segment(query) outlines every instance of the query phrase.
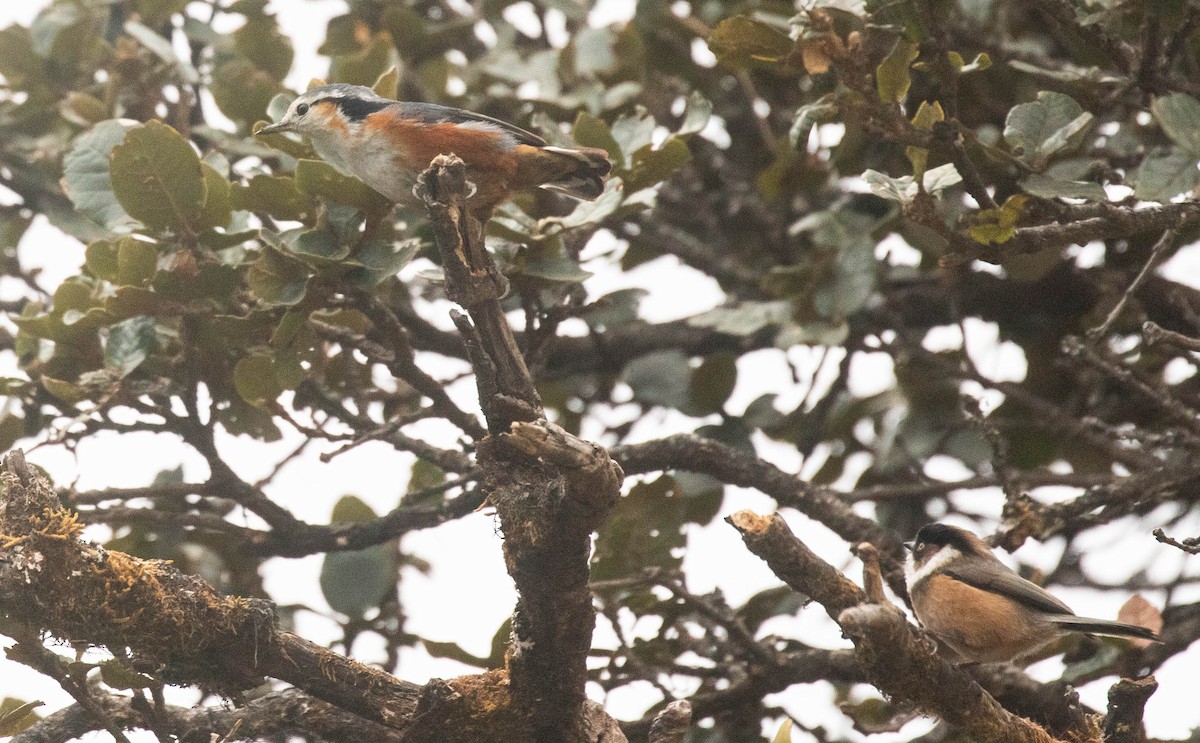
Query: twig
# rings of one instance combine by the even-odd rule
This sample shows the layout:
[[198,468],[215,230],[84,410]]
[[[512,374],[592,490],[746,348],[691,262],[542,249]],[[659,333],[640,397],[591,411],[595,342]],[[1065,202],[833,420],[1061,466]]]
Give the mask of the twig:
[[1187,351],[1200,352],[1200,339],[1190,337],[1174,331],[1168,330],[1151,321],[1146,321],[1142,327],[1142,334],[1147,344],[1153,346],[1161,343],[1174,346]]
[[1177,548],[1190,555],[1200,554],[1200,538],[1194,537],[1185,538],[1182,542],[1167,536],[1162,528],[1154,529],[1152,534],[1158,542]]
[[1174,240],[1176,233],[1174,229],[1167,229],[1154,245],[1149,257],[1139,273],[1120,298],[1101,325],[1089,330],[1087,334],[1088,339],[1095,342],[1107,335],[1130,299],[1135,294],[1164,256],[1167,248]]

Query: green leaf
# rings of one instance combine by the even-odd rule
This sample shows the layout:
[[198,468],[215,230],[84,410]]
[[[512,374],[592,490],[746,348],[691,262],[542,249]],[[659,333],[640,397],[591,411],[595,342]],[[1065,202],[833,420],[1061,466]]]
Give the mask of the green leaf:
[[592,580],[605,580],[635,576],[651,566],[673,571],[682,563],[682,551],[686,544],[686,536],[682,529],[685,519],[685,500],[673,478],[663,475],[652,481],[645,481],[635,484],[613,509],[609,520],[596,540],[591,573]]
[[394,65],[380,75],[371,87],[376,94],[389,99],[395,99],[398,94],[398,90],[400,75],[398,67]]
[[121,377],[125,377],[140,365],[157,346],[158,342],[155,330],[155,318],[150,316],[135,316],[111,326],[104,351],[106,366],[117,370]]
[[145,25],[136,21],[126,21],[124,28],[125,32],[131,36],[170,67],[175,69],[181,82],[190,85],[197,84],[200,80],[199,74],[194,66],[188,60],[182,59],[177,55],[171,42],[161,36]]
[[66,193],[79,211],[95,222],[112,231],[128,231],[135,223],[117,199],[110,177],[110,156],[114,147],[122,143],[133,126],[130,122],[118,120],[101,121],[89,131],[76,139],[72,148],[63,159],[63,182]]
[[168,270],[161,270],[156,273],[151,285],[155,292],[167,299],[181,303],[202,302],[228,303],[241,288],[242,278],[241,274],[236,267],[204,262],[198,268],[193,265],[172,267]]
[[827,96],[816,102],[802,106],[797,109],[789,133],[789,139],[793,147],[799,150],[804,150],[807,146],[811,131],[817,124],[824,123],[834,120],[839,110],[836,104],[829,102],[831,98]]
[[46,76],[42,60],[34,50],[28,29],[18,24],[14,24],[0,30],[0,72],[13,89],[39,87],[38,83]]
[[295,179],[285,176],[275,176],[260,174],[253,177],[247,185],[233,184],[230,189],[231,206],[235,209],[257,212],[263,212],[279,220],[296,221],[307,221],[315,210],[312,200],[299,190]]
[[260,69],[244,57],[235,57],[221,64],[214,72],[210,91],[220,111],[234,121],[254,122],[262,119],[268,106],[274,97],[284,91],[279,79],[268,72]]
[[257,68],[276,80],[281,82],[288,73],[292,64],[294,53],[290,39],[279,32],[278,25],[274,17],[261,14],[247,16],[247,22],[232,33],[233,42],[237,52]]
[[716,352],[706,356],[699,367],[694,370],[689,381],[689,392],[692,401],[701,413],[721,413],[736,384],[737,378],[736,355],[730,352]]
[[832,209],[814,214],[792,227],[793,231],[808,231],[816,244],[836,251],[833,270],[823,277],[812,296],[812,307],[823,319],[838,323],[863,306],[873,293],[876,279],[875,241],[870,234],[875,222],[871,217],[849,209]]
[[[394,593],[398,578],[399,558],[393,544],[381,544],[357,551],[335,552],[326,555],[321,569],[319,583],[326,600],[334,610],[353,618],[362,618],[368,610],[378,606]],[[359,523],[376,518],[376,513],[364,502],[354,495],[345,495],[335,504],[331,518],[332,523]]]
[[600,148],[608,152],[611,160],[620,163],[625,163],[626,159],[619,144],[614,138],[606,122],[599,118],[585,111],[580,111],[574,124],[573,131],[573,139],[580,145]]
[[984,244],[999,244],[1007,241],[1014,236],[1024,205],[1028,198],[1022,194],[1017,194],[1008,198],[1003,205],[992,209],[982,210],[975,216],[974,223],[969,229],[969,233],[973,239]]
[[328,164],[317,160],[300,160],[297,164],[295,172],[295,183],[299,190],[305,194],[327,198],[335,202],[354,207],[365,213],[374,214],[383,214],[393,206],[391,201],[355,177],[344,175]]
[[292,230],[282,235],[284,243],[295,257],[316,268],[323,268],[340,262],[350,254],[350,246],[341,243],[331,229],[322,229],[312,230]]
[[140,315],[170,316],[177,315],[180,309],[176,304],[169,300],[148,289],[130,286],[125,286],[117,289],[115,293],[105,300],[104,308],[114,319],[124,319]]
[[118,241],[106,240],[99,240],[91,243],[87,246],[85,253],[85,266],[88,273],[95,277],[112,282],[117,282],[118,266]]
[[274,358],[267,354],[254,354],[241,358],[234,367],[233,380],[238,394],[247,402],[255,406],[262,407],[275,401],[285,389],[278,379]]
[[138,14],[152,23],[164,22],[176,13],[182,13],[189,0],[137,0],[136,5]]
[[61,76],[69,71],[74,71],[81,63],[86,64],[95,47],[101,43],[99,17],[82,5],[61,2],[51,4],[37,15],[29,28],[34,51],[41,57],[54,63],[51,69]]
[[265,442],[274,442],[282,439],[282,434],[274,422],[273,416],[267,411],[250,405],[237,397],[230,397],[227,408],[218,407],[214,414],[216,419],[230,435],[246,435]]
[[948,54],[948,58],[959,74],[967,74],[978,71],[983,71],[989,69],[992,65],[992,61],[989,55],[985,52],[977,54],[969,63],[965,61],[961,54],[951,50]]
[[520,269],[520,274],[554,282],[573,283],[581,282],[592,276],[591,272],[583,269],[577,261],[561,253],[556,253],[552,255],[540,256],[527,261]]
[[666,180],[676,171],[691,160],[691,152],[684,140],[675,136],[667,138],[656,150],[649,145],[644,146],[633,153],[630,171],[623,177],[627,193],[633,193]]
[[648,294],[647,290],[639,288],[618,290],[600,297],[589,304],[579,316],[591,326],[611,328],[638,320],[638,309],[642,298]]
[[111,114],[109,106],[102,101],[89,94],[73,91],[68,93],[65,99],[60,103],[59,110],[65,119],[81,126],[90,127],[108,119]]
[[346,495],[339,499],[332,509],[330,523],[361,523],[373,520],[377,517],[377,513],[366,503],[356,496]]
[[751,633],[756,632],[763,623],[776,616],[796,614],[810,599],[788,586],[782,585],[766,589],[750,597],[736,612],[737,616]]
[[[883,198],[904,203],[910,201],[917,195],[918,191],[914,178],[910,176],[892,177],[874,170],[868,169],[861,176],[875,194]],[[925,171],[922,180],[926,192],[936,194],[943,190],[961,182],[961,176],[951,162]]]
[[915,198],[918,192],[915,180],[910,176],[892,177],[872,169],[867,169],[861,176],[873,193],[882,198],[903,203],[908,202]]
[[[945,120],[945,114],[939,102],[922,101],[916,113],[912,119],[912,123],[915,128],[931,132],[935,124]],[[925,148],[913,146],[907,146],[906,155],[912,164],[914,178],[921,178],[926,171],[929,151]]]
[[574,54],[574,69],[577,74],[585,76],[593,76],[610,71],[619,63],[613,46],[616,40],[612,29],[605,27],[593,28],[585,26],[577,31],[571,41]]
[[563,217],[549,217],[544,219],[542,223],[543,229],[554,223],[565,230],[572,229],[586,225],[595,225],[614,213],[622,206],[626,192],[624,185],[619,178],[611,178],[605,185],[605,191],[595,201],[578,201],[571,213]]
[[1200,171],[1197,167],[1197,156],[1188,150],[1180,148],[1173,148],[1163,152],[1157,152],[1147,155],[1139,166],[1134,179],[1135,184],[1134,196],[1139,200],[1166,202],[1180,194],[1192,192],[1200,181]]
[[392,276],[411,261],[420,251],[423,245],[418,238],[397,242],[378,240],[373,240],[364,245],[359,245],[351,258],[343,262],[348,265],[362,266],[347,272],[346,279],[361,287],[368,288]]
[[83,387],[77,384],[43,375],[40,380],[43,387],[53,396],[69,404],[74,405],[88,398],[88,393]]
[[357,334],[365,334],[374,328],[374,324],[360,310],[344,308],[324,309],[313,311],[310,315],[311,319],[327,324],[345,328]]
[[247,274],[247,282],[260,300],[268,305],[293,305],[300,301],[305,295],[307,283],[311,271],[304,263],[274,248],[266,247],[261,252],[259,257],[251,266]]
[[790,55],[794,46],[793,40],[785,33],[776,27],[740,14],[721,21],[708,37],[708,47],[721,63],[732,66],[743,66],[756,62],[777,62]]
[[209,164],[202,162],[201,166],[206,188],[206,197],[204,213],[204,223],[206,227],[226,227],[232,218],[232,207],[229,182],[227,178]]
[[433,658],[445,658],[457,661],[464,664],[481,668],[489,668],[489,659],[472,654],[456,643],[435,641],[422,637],[421,644]]
[[206,190],[199,158],[188,141],[171,127],[158,121],[151,121],[129,131],[123,143],[113,148],[110,163],[112,189],[118,201],[128,214],[153,229],[197,232],[202,224]]
[[697,91],[693,91],[688,97],[685,108],[682,121],[679,128],[676,132],[676,136],[685,136],[701,132],[708,124],[713,112],[713,103],[707,99]]
[[691,402],[688,387],[692,371],[688,357],[678,350],[655,351],[642,355],[629,362],[623,372],[624,381],[631,387],[635,398],[642,402],[677,409],[683,409]]
[[415,497],[415,493],[442,485],[446,480],[446,474],[440,467],[424,459],[417,459],[413,465],[406,493],[402,502],[407,506],[419,505],[431,507],[442,503],[445,498],[445,492],[440,492],[420,498]]
[[331,81],[370,86],[391,67],[398,67],[401,62],[395,48],[391,35],[384,31],[373,35],[369,41],[356,52],[334,57],[330,70]]
[[948,163],[926,171],[923,176],[922,183],[926,191],[933,194],[937,194],[944,190],[961,182],[962,178],[953,163]]
[[32,710],[44,705],[42,701],[36,701],[24,703],[10,704],[11,698],[5,698],[4,703],[4,709],[0,717],[0,737],[14,736],[23,731],[39,720],[41,718]]
[[791,320],[793,312],[792,302],[785,300],[771,302],[747,301],[732,308],[718,308],[689,319],[688,324],[700,327],[710,327],[719,332],[737,336],[749,336],[769,326],[782,324]]
[[158,254],[156,244],[130,237],[121,239],[117,243],[117,271],[114,283],[124,286],[144,286],[156,275]]
[[1107,195],[1102,185],[1093,182],[1060,180],[1046,175],[1035,173],[1022,180],[1020,185],[1023,190],[1030,194],[1044,198],[1077,198],[1095,201],[1107,201]]
[[888,103],[899,103],[904,99],[911,85],[910,66],[919,54],[919,44],[911,43],[901,38],[876,69],[876,87],[881,100]]
[[624,154],[619,157],[613,156],[618,168],[627,168],[631,166],[633,154],[644,148],[651,146],[656,123],[643,107],[639,106],[632,113],[623,115],[614,122],[610,130],[612,138],[619,144],[620,152]]
[[1174,142],[1185,149],[1196,158],[1200,158],[1200,101],[1187,94],[1178,93],[1156,98],[1151,104],[1151,111],[1168,137]]
[[1069,96],[1055,92],[1043,91],[1039,93],[1036,101],[1015,106],[1008,113],[1003,134],[1004,139],[1021,160],[1030,164],[1037,169],[1043,168],[1048,158],[1055,153],[1073,144],[1090,124],[1094,117]]
[[156,682],[154,678],[146,674],[138,672],[128,667],[119,659],[113,658],[100,663],[101,678],[106,685],[114,689],[121,690],[143,689],[155,686]]

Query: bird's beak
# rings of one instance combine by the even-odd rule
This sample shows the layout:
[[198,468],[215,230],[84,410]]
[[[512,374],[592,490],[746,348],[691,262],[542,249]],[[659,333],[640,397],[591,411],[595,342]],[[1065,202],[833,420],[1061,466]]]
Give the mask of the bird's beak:
[[903,545],[907,551],[912,552],[914,551],[915,543],[910,541],[911,542],[904,542]]
[[292,127],[290,123],[284,122],[277,122],[279,123],[269,124],[259,129],[255,134],[258,135],[272,134],[292,131]]

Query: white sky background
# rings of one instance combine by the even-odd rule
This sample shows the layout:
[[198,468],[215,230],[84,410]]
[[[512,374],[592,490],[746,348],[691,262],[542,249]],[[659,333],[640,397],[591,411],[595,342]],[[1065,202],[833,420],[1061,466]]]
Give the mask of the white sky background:
[[[480,513],[404,537],[403,549],[433,563],[430,575],[406,572],[401,588],[409,631],[432,640],[455,641],[474,654],[487,655],[492,635],[511,610],[516,596],[503,567],[496,521],[491,514]],[[344,493],[357,494],[381,513],[394,507],[405,490],[412,457],[382,444],[367,444],[322,465],[314,456],[335,446],[312,446],[310,454],[285,468],[268,492],[306,522],[327,523],[333,502]],[[146,485],[159,471],[183,464],[187,481],[200,481],[208,474],[204,461],[167,436],[103,434],[87,438],[73,454],[61,448],[41,447],[29,456],[63,484],[74,482],[79,489]],[[721,519],[743,507],[769,513],[775,502],[757,492],[728,487],[723,510],[711,527],[690,529],[685,565],[691,591],[702,593],[720,587],[733,607],[778,581]],[[724,299],[713,280],[667,257],[624,275],[614,263],[610,245],[592,245],[585,254],[596,275],[585,284],[593,298],[629,285],[650,289],[642,314],[655,322],[689,316],[716,306]],[[1186,557],[1150,540],[1153,517],[1143,523],[1127,519],[1088,536],[1085,568],[1119,586],[1142,563],[1132,557],[1156,555],[1149,576],[1163,581],[1175,575]],[[766,348],[739,359],[739,383],[727,407],[736,413],[767,390],[781,394],[781,407],[803,395],[792,381],[789,360],[807,381],[818,371],[819,350],[800,347],[785,352]],[[327,72],[327,60],[316,55],[328,18],[346,12],[343,0],[274,0],[271,7],[298,52],[288,83],[298,89]],[[1193,675],[1200,653],[1195,649],[1175,657],[1157,674],[1161,686],[1146,708],[1150,736],[1180,738],[1200,724]],[[24,265],[44,267],[42,286],[50,288],[79,271],[84,247],[39,221],[20,244]],[[266,564],[266,588],[278,604],[301,603],[327,613],[317,582],[321,555],[294,560],[276,559]],[[831,691],[819,685],[799,685],[774,698],[805,724],[825,726],[830,734],[861,738],[833,708]],[[998,344],[994,325],[968,321],[968,346],[983,373],[1020,380],[1025,358],[1013,344]],[[239,475],[253,482],[301,440],[285,427],[284,442],[267,445],[244,438],[220,437],[220,450]],[[55,683],[21,665],[0,659],[0,696],[45,700],[47,713],[72,701]],[[800,638],[819,647],[848,647],[836,627],[818,607],[808,607],[798,618],[771,619],[763,631]],[[784,516],[810,547],[857,581],[861,570],[841,540],[820,525],[789,511]],[[398,675],[414,684],[476,670],[454,662],[432,658],[420,648],[403,651]],[[879,352],[854,359],[851,391],[868,395],[895,384],[889,357]],[[659,696],[648,684],[603,698],[598,688],[590,690],[619,718],[636,718]],[[640,441],[694,428],[698,423],[678,413],[652,413],[634,427],[633,438]],[[1081,614],[1114,618],[1123,597],[1063,589],[1057,592]],[[761,455],[790,471],[813,472],[820,466],[820,454],[802,466],[795,449],[760,439]],[[340,636],[331,617],[303,611],[297,617],[297,632],[325,644]],[[1192,245],[1161,271],[1192,286],[1200,283],[1200,253]],[[27,25],[48,0],[0,3],[0,28],[14,22]],[[1063,546],[1028,544],[1015,557],[1046,568],[1055,563]],[[632,14],[631,0],[604,0],[593,16],[593,22],[621,22]],[[1003,497],[997,492],[977,491],[966,495],[972,512],[997,517]],[[368,662],[382,660],[381,644],[367,634],[354,646],[352,656]],[[932,331],[926,342],[931,347],[958,347],[962,337],[956,327]],[[1110,678],[1081,688],[1084,702],[1103,710]],[[478,409],[472,382],[454,385],[450,392],[466,409]],[[926,471],[944,480],[967,475],[945,461],[930,461]],[[1038,678],[1057,678],[1062,664],[1056,658],[1032,668]],[[905,262],[911,250],[897,239],[888,242],[893,261]],[[611,644],[611,632],[600,618],[596,644]],[[629,634],[653,636],[656,626],[627,625]],[[919,720],[904,729],[906,739],[930,724]],[[1199,599],[1200,589],[1177,593],[1180,603]],[[616,407],[611,417],[625,420],[637,411]],[[1093,259],[1093,247],[1077,251],[1081,264]],[[435,376],[451,377],[458,369],[433,369]],[[848,466],[847,483],[866,465]],[[182,692],[179,703],[191,703],[195,696]],[[807,739],[797,729],[793,740]],[[1195,557],[1190,572],[1200,571]]]

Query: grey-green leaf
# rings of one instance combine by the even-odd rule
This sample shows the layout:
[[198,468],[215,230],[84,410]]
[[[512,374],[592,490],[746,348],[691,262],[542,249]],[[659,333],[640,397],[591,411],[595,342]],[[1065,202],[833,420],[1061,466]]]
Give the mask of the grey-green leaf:
[[1009,111],[1003,135],[1005,140],[1023,161],[1038,164],[1043,163],[1046,158],[1070,144],[1072,140],[1089,125],[1094,117],[1088,113],[1070,96],[1050,91],[1043,91],[1039,93],[1036,101],[1015,106]]
[[1139,199],[1149,201],[1165,202],[1180,194],[1192,191],[1200,181],[1200,171],[1197,167],[1197,156],[1188,150],[1180,148],[1174,148],[1164,152],[1152,153],[1144,158],[1136,173],[1134,196]]
[[128,131],[136,125],[134,121],[113,119],[98,123],[88,132],[77,138],[71,150],[64,158],[63,171],[66,192],[78,211],[97,223],[112,231],[128,231],[135,223],[117,200],[111,185],[109,159],[113,147],[122,143]]
[[1200,101],[1187,94],[1177,93],[1155,99],[1151,105],[1151,110],[1166,134],[1177,144],[1186,149],[1196,157],[1200,158]]

